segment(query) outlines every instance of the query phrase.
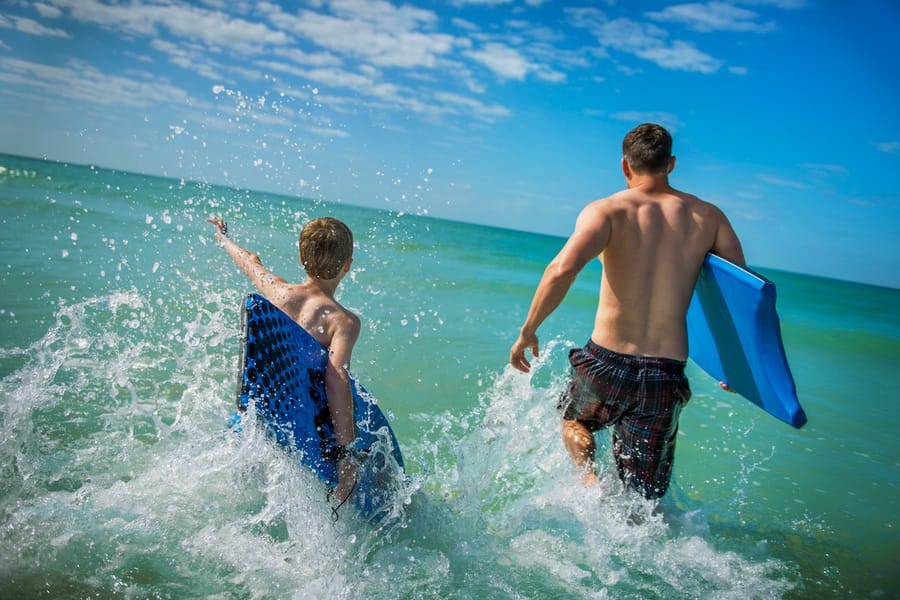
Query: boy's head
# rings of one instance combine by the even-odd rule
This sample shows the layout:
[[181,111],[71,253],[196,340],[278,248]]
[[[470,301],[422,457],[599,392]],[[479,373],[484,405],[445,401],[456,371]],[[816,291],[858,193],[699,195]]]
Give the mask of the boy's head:
[[302,228],[299,239],[299,247],[300,261],[307,274],[318,279],[329,280],[338,277],[346,264],[352,257],[353,249],[353,238],[352,233],[346,224],[339,220],[331,217],[313,219]]
[[623,141],[622,148],[623,156],[633,171],[638,174],[663,174],[668,172],[672,156],[672,138],[668,131],[660,125],[645,123],[628,132]]

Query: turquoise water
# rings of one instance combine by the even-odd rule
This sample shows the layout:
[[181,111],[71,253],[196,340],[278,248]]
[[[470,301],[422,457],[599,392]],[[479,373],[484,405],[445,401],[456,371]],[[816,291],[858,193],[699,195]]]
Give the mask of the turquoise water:
[[[599,268],[594,264],[581,276],[564,304],[542,327],[544,354],[530,378],[506,369],[506,357],[543,267],[563,243],[561,239],[422,217],[0,155],[0,267],[3,295],[0,311],[0,596],[216,598],[549,598],[886,598],[900,595],[897,524],[900,291],[759,269],[777,283],[785,343],[809,424],[797,431],[732,395],[691,365],[694,396],[683,414],[673,489],[658,509],[619,490],[603,435],[600,490],[579,487],[559,438],[554,402],[562,386],[567,348],[583,343],[593,317]],[[349,223],[358,240],[354,271],[341,288],[341,300],[364,319],[352,368],[390,417],[411,478],[396,500],[396,516],[372,528],[347,515],[333,524],[320,484],[254,428],[235,435],[226,429],[235,398],[240,297],[251,288],[213,240],[206,216],[224,213],[235,240],[255,250],[275,272],[297,278],[296,237],[306,219],[331,213]]]

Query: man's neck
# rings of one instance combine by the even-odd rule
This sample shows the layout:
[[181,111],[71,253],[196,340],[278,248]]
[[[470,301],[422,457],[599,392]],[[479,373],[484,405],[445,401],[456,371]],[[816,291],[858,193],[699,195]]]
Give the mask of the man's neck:
[[633,174],[631,178],[627,180],[627,188],[643,192],[648,194],[661,193],[668,193],[673,190],[669,184],[667,174]]

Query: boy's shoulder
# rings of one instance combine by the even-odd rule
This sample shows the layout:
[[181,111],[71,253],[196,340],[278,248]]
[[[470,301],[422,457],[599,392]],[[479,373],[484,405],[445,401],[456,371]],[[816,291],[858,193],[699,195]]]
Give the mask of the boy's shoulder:
[[336,325],[341,328],[343,328],[357,332],[361,329],[361,319],[353,312],[335,301],[335,305],[337,310],[338,322]]

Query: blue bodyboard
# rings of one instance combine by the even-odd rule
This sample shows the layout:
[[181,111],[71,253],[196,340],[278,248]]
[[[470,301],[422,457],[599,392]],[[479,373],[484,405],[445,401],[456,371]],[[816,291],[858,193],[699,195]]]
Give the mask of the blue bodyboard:
[[805,425],[807,418],[798,401],[795,385],[785,354],[778,317],[775,306],[776,294],[774,283],[759,275],[735,265],[713,254],[708,254],[701,270],[687,315],[689,357],[705,371],[775,417],[797,428]]
[[[325,396],[325,374],[328,352],[320,343],[288,316],[261,295],[249,293],[242,306],[242,340],[237,405],[242,413],[252,406],[257,416],[280,445],[298,454],[300,461],[332,489],[337,483],[336,465],[338,449],[333,437],[333,427]],[[353,494],[353,502],[367,518],[379,517],[390,506],[392,485],[403,468],[403,459],[394,433],[376,401],[352,376],[351,383],[358,437],[357,448],[363,451],[364,460],[357,472],[357,481]]]

